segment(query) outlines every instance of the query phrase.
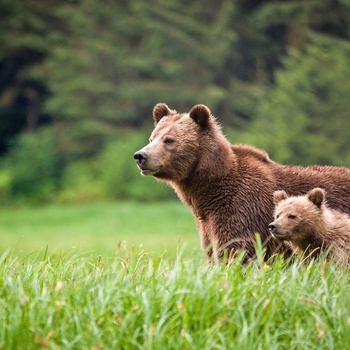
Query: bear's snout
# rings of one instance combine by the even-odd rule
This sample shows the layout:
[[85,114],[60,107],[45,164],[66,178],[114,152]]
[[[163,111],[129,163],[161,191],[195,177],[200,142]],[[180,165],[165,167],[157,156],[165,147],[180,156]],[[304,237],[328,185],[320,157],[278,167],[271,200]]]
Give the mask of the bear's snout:
[[271,223],[268,225],[268,229],[269,229],[271,233],[275,232],[277,228],[277,224],[273,223]]
[[279,225],[277,223],[273,222],[268,225],[268,227],[269,231],[273,238],[274,238],[281,241],[285,240],[287,237],[287,236],[286,232],[281,231],[281,229]]
[[145,163],[148,157],[147,153],[143,151],[139,151],[135,153],[134,156],[135,161],[139,167],[143,166]]

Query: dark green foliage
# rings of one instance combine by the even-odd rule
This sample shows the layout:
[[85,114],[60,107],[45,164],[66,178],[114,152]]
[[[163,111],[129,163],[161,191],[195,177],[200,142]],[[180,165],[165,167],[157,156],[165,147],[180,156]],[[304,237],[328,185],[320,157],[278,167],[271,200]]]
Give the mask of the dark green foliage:
[[[0,3],[1,30],[0,35],[0,155],[19,153],[22,144],[11,142],[15,134],[36,131],[45,124],[56,136],[54,151],[60,167],[47,181],[43,178],[48,172],[42,172],[43,187],[62,190],[61,199],[112,197],[153,198],[168,197],[169,191],[151,179],[138,177],[132,158],[133,148],[129,156],[113,162],[114,148],[128,147],[120,144],[121,130],[145,129],[145,140],[151,130],[151,112],[155,103],[163,102],[180,111],[188,111],[195,103],[206,103],[227,129],[231,128],[236,135],[232,142],[252,143],[266,149],[277,161],[304,164],[316,163],[350,165],[350,156],[347,130],[349,78],[350,0],[297,1],[289,0],[283,1],[229,0],[209,1],[137,0],[133,2],[84,0],[75,1],[5,0]],[[8,169],[0,166],[0,197],[6,197],[11,193],[29,194],[28,190],[8,190]],[[113,183],[114,173],[124,178],[124,187]],[[11,173],[16,170],[13,159]]]
[[9,185],[11,194],[16,198],[22,199],[28,196],[37,200],[48,199],[54,195],[60,176],[61,169],[59,161],[59,157],[57,153],[54,129],[47,128],[31,133],[26,133],[20,134],[15,141],[11,151],[8,155],[5,161],[10,175]]
[[127,198],[146,201],[158,199],[171,199],[175,197],[172,189],[164,184],[159,183],[152,177],[145,177],[141,179],[140,173],[133,161],[133,154],[147,143],[147,138],[142,134],[130,134],[130,133],[110,143],[103,152],[99,160],[99,164],[101,172],[102,192],[107,198],[118,199],[125,199]]
[[141,179],[140,173],[133,161],[133,154],[147,143],[147,137],[143,134],[125,130],[123,134],[120,133],[115,140],[108,143],[99,156],[89,160],[83,160],[70,162],[65,168],[61,182],[62,186],[57,200],[65,202],[84,201],[103,199],[130,199],[147,201],[154,200],[173,199],[175,196],[172,189],[164,184],[158,183],[153,177],[145,177]]
[[349,118],[350,102],[348,96],[350,89],[350,44],[332,40],[322,40],[317,36],[312,36],[302,53],[293,51],[283,62],[283,69],[276,71],[276,84],[264,94],[260,104],[260,110],[249,131],[253,135],[252,139],[257,145],[266,149],[272,157],[281,162],[296,163],[307,165],[313,163],[350,166],[349,137],[348,122]]
[[123,135],[119,134],[116,140],[107,144],[101,154],[91,159],[71,160],[69,155],[64,153],[64,146],[57,143],[56,129],[46,128],[32,133],[23,133],[18,137],[12,150],[3,161],[5,170],[0,173],[0,204],[12,197],[19,199],[25,198],[36,201],[40,200],[64,202],[81,202],[104,199],[130,199],[147,201],[155,200],[173,199],[177,197],[169,186],[159,183],[152,177],[142,178],[133,160],[133,154],[147,143],[147,138],[143,134],[125,130]]

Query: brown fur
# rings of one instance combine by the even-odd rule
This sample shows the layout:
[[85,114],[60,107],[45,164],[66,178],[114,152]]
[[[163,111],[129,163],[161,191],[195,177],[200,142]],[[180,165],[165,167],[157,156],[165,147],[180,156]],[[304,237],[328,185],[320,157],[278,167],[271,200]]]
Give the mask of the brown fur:
[[179,114],[162,103],[156,105],[153,111],[155,126],[150,138],[150,143],[133,155],[143,175],[151,175],[170,184],[184,203],[191,208],[195,218],[203,249],[208,249],[208,257],[212,258],[213,253],[221,259],[224,248],[234,252],[238,249],[244,249],[249,257],[254,256],[254,234],[259,232],[265,245],[267,258],[277,251],[281,251],[281,244],[272,239],[267,227],[272,220],[273,207],[273,192],[283,188],[289,193],[295,195],[303,194],[317,185],[327,190],[329,205],[350,213],[350,170],[345,168],[313,166],[305,168],[296,166],[284,166],[271,161],[265,152],[250,146],[230,144],[223,134],[220,127],[205,105],[195,105],[189,113]]
[[325,191],[320,188],[311,189],[305,196],[293,196],[289,197],[285,191],[278,191],[274,193],[275,211],[274,213],[275,221],[269,225],[271,234],[278,240],[291,242],[293,250],[297,253],[301,250],[305,256],[318,257],[322,251],[326,251],[330,257],[345,261],[350,267],[350,261],[349,257],[350,249],[350,217],[346,214],[328,207],[325,201]]

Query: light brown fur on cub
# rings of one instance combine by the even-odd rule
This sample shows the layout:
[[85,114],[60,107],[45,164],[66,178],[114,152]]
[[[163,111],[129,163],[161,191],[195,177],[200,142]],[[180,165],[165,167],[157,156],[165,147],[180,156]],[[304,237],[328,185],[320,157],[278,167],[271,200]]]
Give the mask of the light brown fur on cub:
[[289,197],[285,191],[276,191],[274,194],[275,212],[274,211],[275,221],[269,225],[270,233],[277,239],[283,241],[289,241],[292,245],[293,249],[296,253],[303,251],[305,256],[318,257],[322,251],[328,252],[328,256],[343,261],[350,266],[350,217],[346,214],[328,207],[325,200],[325,191],[320,188],[314,188],[303,196],[293,196]]

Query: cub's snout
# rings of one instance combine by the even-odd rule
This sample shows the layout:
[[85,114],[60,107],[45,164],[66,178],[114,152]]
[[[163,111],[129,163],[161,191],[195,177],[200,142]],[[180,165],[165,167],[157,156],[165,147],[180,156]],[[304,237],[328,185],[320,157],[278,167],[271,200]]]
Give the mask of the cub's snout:
[[277,224],[273,223],[270,223],[268,226],[268,228],[270,232],[270,233],[274,233],[277,229]]
[[288,235],[288,233],[281,229],[280,225],[275,222],[273,222],[268,225],[268,227],[269,231],[273,238],[278,240],[282,240],[282,241],[286,239]]

